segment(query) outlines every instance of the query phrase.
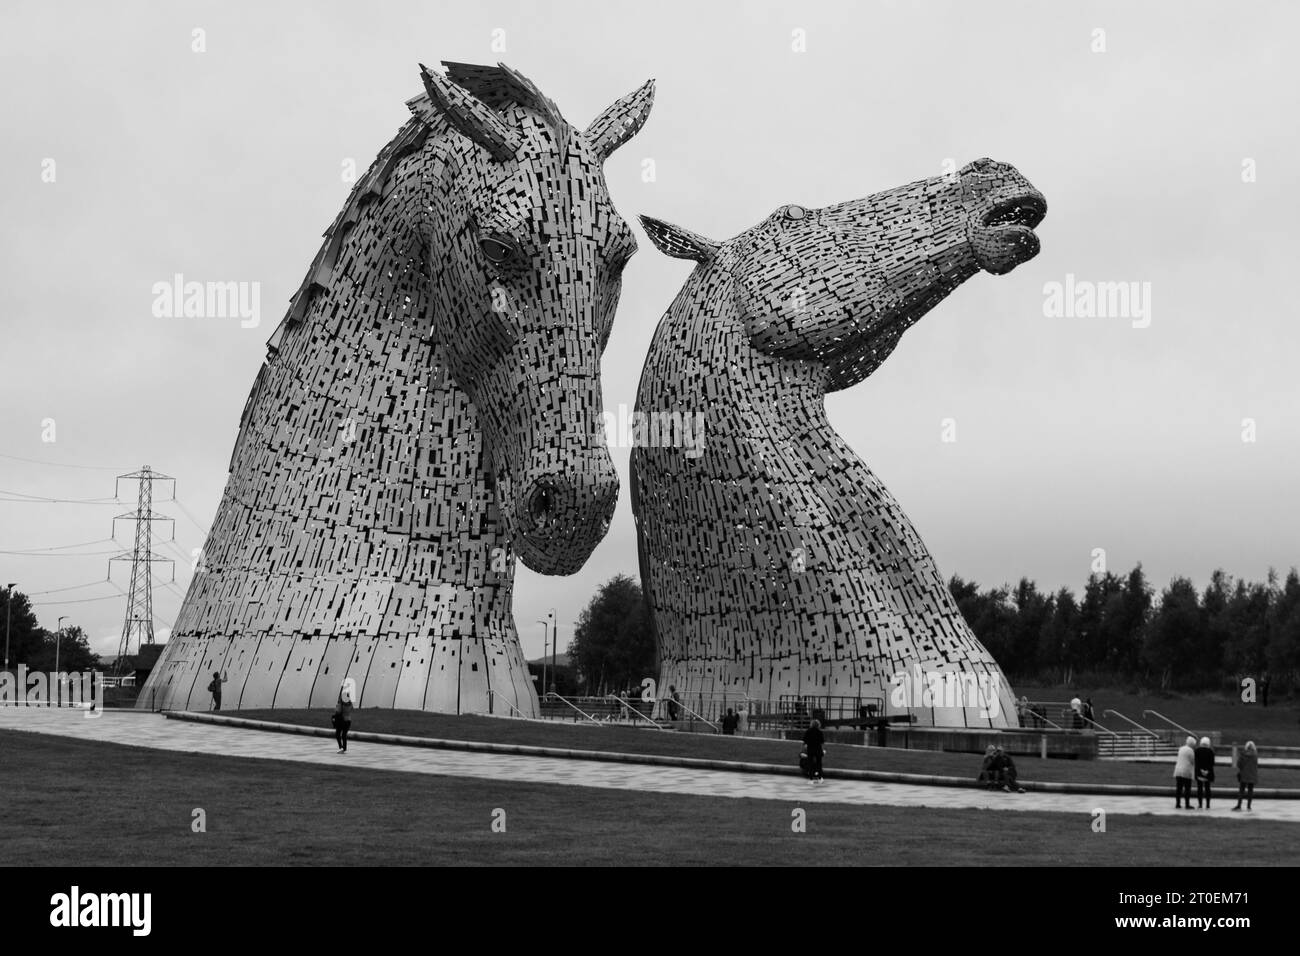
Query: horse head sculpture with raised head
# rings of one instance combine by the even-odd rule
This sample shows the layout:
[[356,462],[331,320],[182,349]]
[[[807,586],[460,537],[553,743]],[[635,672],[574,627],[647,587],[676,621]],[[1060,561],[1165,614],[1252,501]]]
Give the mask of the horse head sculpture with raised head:
[[[652,611],[660,659],[660,685],[675,684],[686,695],[777,700],[781,697],[832,700],[855,716],[871,701],[883,713],[921,710],[941,724],[1003,725],[1013,701],[996,663],[970,632],[913,525],[878,479],[829,426],[823,395],[864,380],[890,355],[905,330],[980,270],[1001,276],[1039,252],[1035,228],[1047,212],[1044,197],[1010,166],[982,158],[958,171],[819,210],[787,204],[734,239],[719,243],[659,220],[641,217],[648,234],[662,252],[699,263],[656,330],[639,388],[636,411],[643,419],[702,417],[704,450],[637,444],[632,453],[632,490],[645,592]],[[917,703],[937,677],[977,688],[968,700]]]

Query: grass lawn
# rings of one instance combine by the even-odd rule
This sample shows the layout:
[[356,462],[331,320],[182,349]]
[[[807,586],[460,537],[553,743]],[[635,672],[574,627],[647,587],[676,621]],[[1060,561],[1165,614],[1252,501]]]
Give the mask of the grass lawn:
[[[0,731],[4,863],[9,866],[382,864],[387,865],[497,864],[744,865],[1293,865],[1296,824],[1201,817],[1111,816],[1104,834],[1092,833],[1089,816],[1026,812],[806,805],[807,833],[791,833],[791,802],[638,793],[544,784],[514,783],[160,751],[15,731]],[[206,811],[207,833],[191,833],[192,810]],[[490,824],[495,808],[506,810],[506,833],[493,833]]]
[[[644,754],[658,754],[795,766],[799,749],[798,742],[679,732],[662,732],[646,728],[520,721],[501,718],[451,715],[374,709],[354,711],[352,730],[439,738]],[[980,755],[831,745],[827,749],[826,768],[832,775],[835,767],[976,778],[982,759]],[[1172,787],[1172,757],[1167,764],[1126,764],[1107,761],[1081,761],[1017,757],[1017,767],[1023,780],[1159,785]],[[329,709],[313,710],[253,710],[228,712],[228,716],[329,728]],[[1260,787],[1300,789],[1300,769],[1279,769],[1262,767]],[[1231,753],[1224,753],[1218,774],[1220,789],[1230,787],[1235,793],[1235,775],[1227,763]]]
[[1110,730],[1119,731],[1133,728],[1117,717],[1102,715],[1105,710],[1114,710],[1153,730],[1170,729],[1169,725],[1152,716],[1143,717],[1143,710],[1154,710],[1180,725],[1200,735],[1217,730],[1223,733],[1222,740],[1225,746],[1252,740],[1259,744],[1300,747],[1300,706],[1295,701],[1279,699],[1274,694],[1267,709],[1258,703],[1244,704],[1239,699],[1211,693],[1189,695],[1149,693],[1138,694],[1122,689],[1080,687],[1071,689],[1015,684],[1015,696],[1028,696],[1030,700],[1067,701],[1075,696],[1085,699],[1091,696],[1097,721]]

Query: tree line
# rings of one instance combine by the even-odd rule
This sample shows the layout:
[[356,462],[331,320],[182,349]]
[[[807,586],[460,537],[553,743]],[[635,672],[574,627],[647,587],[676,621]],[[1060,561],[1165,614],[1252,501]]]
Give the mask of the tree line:
[[[954,575],[948,585],[962,615],[1012,683],[1059,685],[1119,683],[1168,690],[1240,690],[1242,679],[1267,680],[1277,692],[1300,687],[1300,575],[1293,567],[1282,582],[1272,569],[1263,583],[1236,579],[1217,569],[1201,591],[1187,577],[1176,577],[1159,594],[1150,586],[1140,563],[1126,574],[1093,573],[1078,596],[1068,586],[1046,594],[1031,580],[985,589]],[[620,574],[603,584],[580,616],[568,651],[583,693],[601,694],[638,689],[643,678],[657,673],[653,631],[638,582]]]
[[1264,582],[1235,579],[1218,569],[1201,592],[1187,577],[1176,577],[1156,596],[1139,563],[1128,575],[1091,574],[1079,598],[1067,587],[1053,593],[1041,593],[1034,582],[1023,577],[1014,588],[1008,585],[981,590],[977,583],[953,576],[948,585],[967,623],[1012,681],[1049,684],[1123,682],[1164,689],[1190,690],[1240,688],[1242,678],[1267,679],[1278,691],[1296,687],[1300,676],[1300,575],[1293,567],[1281,583],[1272,569]]
[[11,591],[0,587],[0,654],[3,653],[7,625],[10,670],[16,670],[19,665],[24,665],[32,672],[54,672],[57,652],[58,670],[62,672],[86,672],[100,668],[99,658],[91,650],[87,636],[79,626],[64,627],[61,638],[53,631],[40,627],[26,595],[15,589]]

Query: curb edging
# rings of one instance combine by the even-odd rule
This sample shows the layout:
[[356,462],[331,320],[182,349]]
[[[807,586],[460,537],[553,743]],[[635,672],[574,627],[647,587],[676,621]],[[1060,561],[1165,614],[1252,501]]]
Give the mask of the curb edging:
[[[433,749],[652,765],[784,776],[803,776],[797,768],[763,763],[718,760],[703,758],[574,749],[386,734],[358,731],[349,733],[349,740]],[[332,729],[188,711],[161,711],[165,718],[255,730],[327,738],[335,737]],[[968,778],[883,771],[840,769],[827,774],[827,780],[846,780],[973,789],[989,789]],[[1159,797],[1168,799],[1171,788],[1147,785],[1099,784],[1024,781],[1020,784],[1028,792],[1092,795]],[[1254,799],[1300,799],[1300,790],[1256,788]],[[1220,800],[1235,799],[1235,789],[1224,788]]]

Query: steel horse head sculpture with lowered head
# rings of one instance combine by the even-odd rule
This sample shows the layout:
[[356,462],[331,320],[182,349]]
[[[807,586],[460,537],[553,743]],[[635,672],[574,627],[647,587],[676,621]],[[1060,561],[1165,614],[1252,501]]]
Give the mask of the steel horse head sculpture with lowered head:
[[642,223],[660,251],[699,263],[659,324],[640,381],[635,412],[646,418],[703,415],[703,449],[634,446],[631,475],[643,585],[652,613],[660,661],[659,685],[675,684],[688,701],[694,695],[825,704],[860,711],[872,702],[886,714],[910,712],[941,725],[1001,727],[1014,717],[1013,699],[999,668],[968,628],[921,538],[893,497],[831,427],[823,396],[863,381],[891,354],[905,330],[980,270],[1001,276],[1039,252],[1034,229],[1047,213],[1044,198],[1012,167],[982,158],[958,171],[819,210],[788,204],[734,239],[720,243],[646,216]]
[[622,269],[637,247],[632,232],[610,203],[602,162],[641,128],[652,106],[652,82],[617,101],[580,131],[527,79],[510,68],[447,63],[446,76],[421,66],[424,93],[407,103],[413,115],[353,188],[275,334],[242,415],[226,489],[166,652],[141,693],[142,706],[206,707],[206,677],[213,669],[227,674],[226,698],[234,708],[327,706],[350,681],[357,706],[536,714],[537,700],[511,616],[515,556],[539,573],[569,574],[581,567],[604,535],[616,504],[619,482],[603,439],[600,364],[618,302]]

